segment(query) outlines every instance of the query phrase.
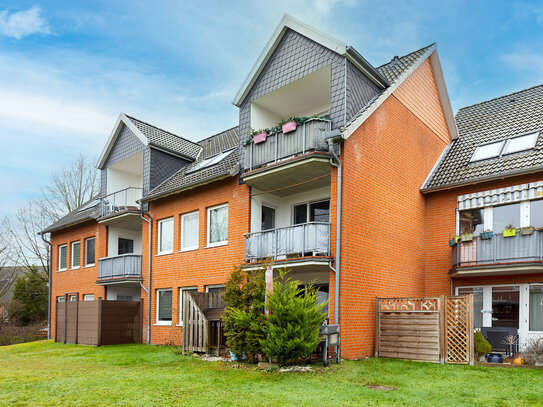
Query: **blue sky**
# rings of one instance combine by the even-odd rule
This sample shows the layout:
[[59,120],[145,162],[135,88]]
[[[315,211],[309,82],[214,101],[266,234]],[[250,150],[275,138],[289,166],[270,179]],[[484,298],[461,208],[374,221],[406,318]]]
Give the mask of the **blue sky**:
[[0,162],[0,216],[13,212],[16,205],[40,195],[40,188],[56,168],[80,154],[98,156],[120,111],[125,112],[190,139],[196,140],[237,124],[237,109],[230,102],[283,14],[288,13],[353,46],[374,65],[385,63],[395,55],[403,55],[436,41],[453,109],[543,83],[543,4],[537,2],[493,1],[365,1],[361,0],[261,1],[88,1],[0,1],[0,136],[4,142]]

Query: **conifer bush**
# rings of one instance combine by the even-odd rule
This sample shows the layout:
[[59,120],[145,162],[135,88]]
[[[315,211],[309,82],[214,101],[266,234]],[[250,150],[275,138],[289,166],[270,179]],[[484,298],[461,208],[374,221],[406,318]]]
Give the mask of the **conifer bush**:
[[488,342],[481,332],[479,330],[475,332],[474,337],[474,350],[475,354],[479,356],[483,356],[490,352],[491,352],[492,348],[491,344]]

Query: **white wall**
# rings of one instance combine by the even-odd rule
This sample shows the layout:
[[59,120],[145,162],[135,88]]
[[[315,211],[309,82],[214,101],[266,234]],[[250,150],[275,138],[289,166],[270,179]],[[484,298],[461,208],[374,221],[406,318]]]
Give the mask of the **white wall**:
[[130,295],[134,298],[131,299],[135,301],[140,300],[141,296],[141,288],[139,285],[133,284],[124,283],[120,284],[111,284],[107,286],[107,300],[117,300],[117,295],[121,295],[125,296]]
[[[284,227],[292,225],[293,211],[293,206],[300,203],[318,201],[330,198],[331,193],[330,186],[317,189],[297,194],[290,195],[282,198],[272,194],[262,194],[251,197],[251,232],[257,232],[261,230],[262,205],[274,208],[276,211],[275,227]],[[257,193],[262,192],[253,187],[252,193]]]
[[[129,187],[134,187],[143,188],[143,153],[139,153],[108,167],[107,170],[107,194],[122,190]],[[135,200],[141,198],[141,191],[138,196],[127,196],[129,201],[125,204],[131,205],[135,205]],[[124,204],[124,195],[119,195],[119,199],[118,204]]]
[[117,256],[118,254],[118,238],[132,239],[134,242],[134,254],[142,254],[142,238],[141,231],[135,231],[112,226],[108,226],[108,257]]

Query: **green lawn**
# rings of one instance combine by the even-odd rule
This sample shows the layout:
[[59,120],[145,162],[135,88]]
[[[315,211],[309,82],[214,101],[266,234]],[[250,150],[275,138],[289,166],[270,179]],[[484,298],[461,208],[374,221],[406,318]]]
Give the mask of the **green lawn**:
[[[543,406],[543,370],[495,368],[443,365],[380,359],[355,362],[347,361],[343,365],[312,373],[278,373],[236,368],[226,363],[205,362],[191,357],[177,356],[169,348],[141,345],[104,346],[100,348],[72,345],[56,344],[49,340],[9,346],[0,347],[0,405],[67,405],[72,406],[101,405],[146,406],[182,404],[199,406],[212,405],[239,406],[270,405],[306,406],[311,405],[369,405],[450,406],[461,405],[502,406]],[[392,386],[398,391],[385,391],[366,388],[366,384]]]

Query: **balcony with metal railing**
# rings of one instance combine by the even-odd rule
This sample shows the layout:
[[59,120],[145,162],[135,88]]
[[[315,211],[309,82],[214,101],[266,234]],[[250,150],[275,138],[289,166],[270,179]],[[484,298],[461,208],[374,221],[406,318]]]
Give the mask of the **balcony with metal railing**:
[[98,276],[98,282],[101,282],[125,280],[130,281],[142,279],[141,260],[142,255],[132,254],[125,254],[123,255],[113,256],[99,259]]
[[318,222],[309,222],[290,226],[272,229],[264,231],[245,234],[245,260],[248,262],[255,262],[267,260],[281,260],[294,259],[302,257],[330,257],[330,223]]
[[475,237],[469,241],[460,241],[452,247],[452,267],[489,266],[501,264],[515,264],[522,265],[528,263],[539,262],[543,261],[543,231],[539,230],[535,230],[530,234],[521,234],[518,230],[515,236],[505,237],[499,233],[493,235],[487,239],[482,239],[481,236]]
[[101,198],[100,207],[100,213],[101,217],[109,216],[120,212],[131,211],[140,211],[140,206],[137,201],[142,198],[143,188],[137,187],[128,187],[109,194]]

